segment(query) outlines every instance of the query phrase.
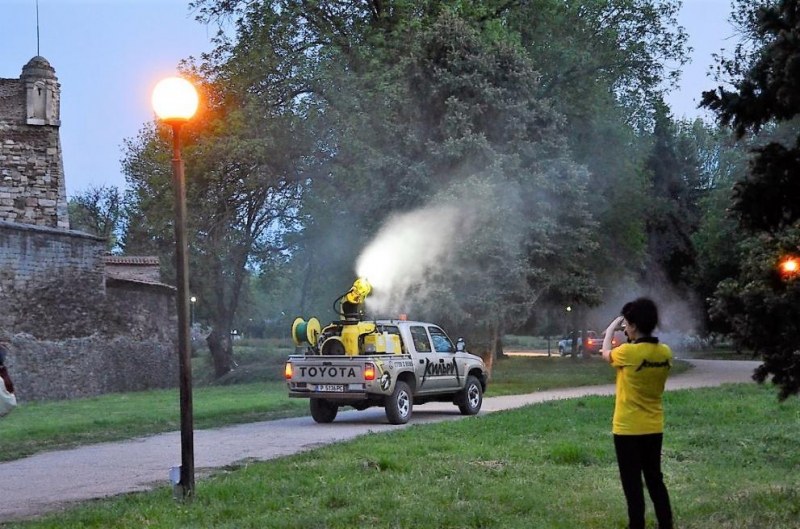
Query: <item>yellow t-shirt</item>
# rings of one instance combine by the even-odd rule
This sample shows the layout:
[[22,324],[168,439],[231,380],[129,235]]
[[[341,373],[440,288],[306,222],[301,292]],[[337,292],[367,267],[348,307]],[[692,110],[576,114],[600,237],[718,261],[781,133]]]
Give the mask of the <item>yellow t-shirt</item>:
[[663,344],[644,342],[623,344],[611,351],[611,365],[617,369],[616,380],[616,397],[612,433],[619,435],[640,435],[656,433],[663,433],[664,420],[663,416],[662,397],[666,380],[672,364],[672,353],[669,347]]

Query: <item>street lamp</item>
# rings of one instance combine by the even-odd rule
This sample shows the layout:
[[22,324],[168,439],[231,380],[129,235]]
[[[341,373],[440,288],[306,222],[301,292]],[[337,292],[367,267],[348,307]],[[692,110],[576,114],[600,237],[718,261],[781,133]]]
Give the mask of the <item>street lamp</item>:
[[195,296],[191,296],[190,299],[191,307],[190,322],[191,326],[193,326],[195,318],[195,305],[197,301],[197,299]]
[[177,487],[184,499],[190,498],[194,492],[193,414],[192,406],[191,355],[188,286],[188,251],[185,225],[186,213],[186,198],[183,162],[181,158],[180,129],[195,113],[198,105],[198,94],[193,85],[183,78],[173,77],[161,80],[155,87],[152,94],[152,104],[158,119],[172,127],[173,143],[173,157],[172,162],[175,211],[175,229],[178,338],[180,401],[181,429],[181,457],[180,480]]

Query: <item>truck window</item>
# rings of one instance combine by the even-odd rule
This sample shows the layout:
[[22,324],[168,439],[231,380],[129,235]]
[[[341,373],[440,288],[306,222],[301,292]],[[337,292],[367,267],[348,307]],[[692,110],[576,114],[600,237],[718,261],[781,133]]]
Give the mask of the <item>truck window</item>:
[[435,352],[453,353],[457,350],[454,345],[445,333],[440,329],[436,327],[429,327],[429,329]]
[[381,333],[386,332],[389,334],[395,334],[399,335],[400,333],[399,328],[395,325],[378,325],[377,328],[377,332]]
[[429,339],[426,331],[424,327],[420,326],[411,326],[410,331],[415,348],[417,352],[430,352],[432,351]]

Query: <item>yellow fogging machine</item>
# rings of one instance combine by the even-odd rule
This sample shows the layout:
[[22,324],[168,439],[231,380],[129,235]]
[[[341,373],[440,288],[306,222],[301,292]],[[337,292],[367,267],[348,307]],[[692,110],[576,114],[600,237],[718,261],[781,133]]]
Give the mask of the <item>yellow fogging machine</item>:
[[402,354],[402,347],[399,335],[395,332],[389,333],[374,321],[365,321],[364,302],[373,289],[367,278],[357,278],[348,292],[338,297],[334,303],[334,309],[342,318],[322,328],[317,318],[311,318],[307,321],[299,317],[294,320],[291,333],[295,345],[299,347],[308,343],[310,353],[326,356],[337,355],[353,356],[367,354]]

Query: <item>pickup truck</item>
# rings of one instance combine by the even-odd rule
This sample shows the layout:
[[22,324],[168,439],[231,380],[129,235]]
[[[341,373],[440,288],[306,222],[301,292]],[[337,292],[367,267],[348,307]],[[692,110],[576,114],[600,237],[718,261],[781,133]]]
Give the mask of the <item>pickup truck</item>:
[[350,347],[351,354],[341,354],[349,349],[341,346],[339,337],[326,329],[318,336],[316,347],[310,347],[302,354],[290,355],[285,365],[285,376],[290,397],[310,399],[311,417],[318,423],[329,423],[335,420],[339,407],[348,406],[361,410],[374,406],[383,406],[390,424],[404,424],[411,418],[413,406],[432,401],[452,402],[465,415],[475,415],[480,411],[488,377],[482,358],[466,352],[463,339],[454,344],[440,327],[430,323],[401,320],[376,320],[368,323],[360,322],[369,332],[359,332],[357,351]]

